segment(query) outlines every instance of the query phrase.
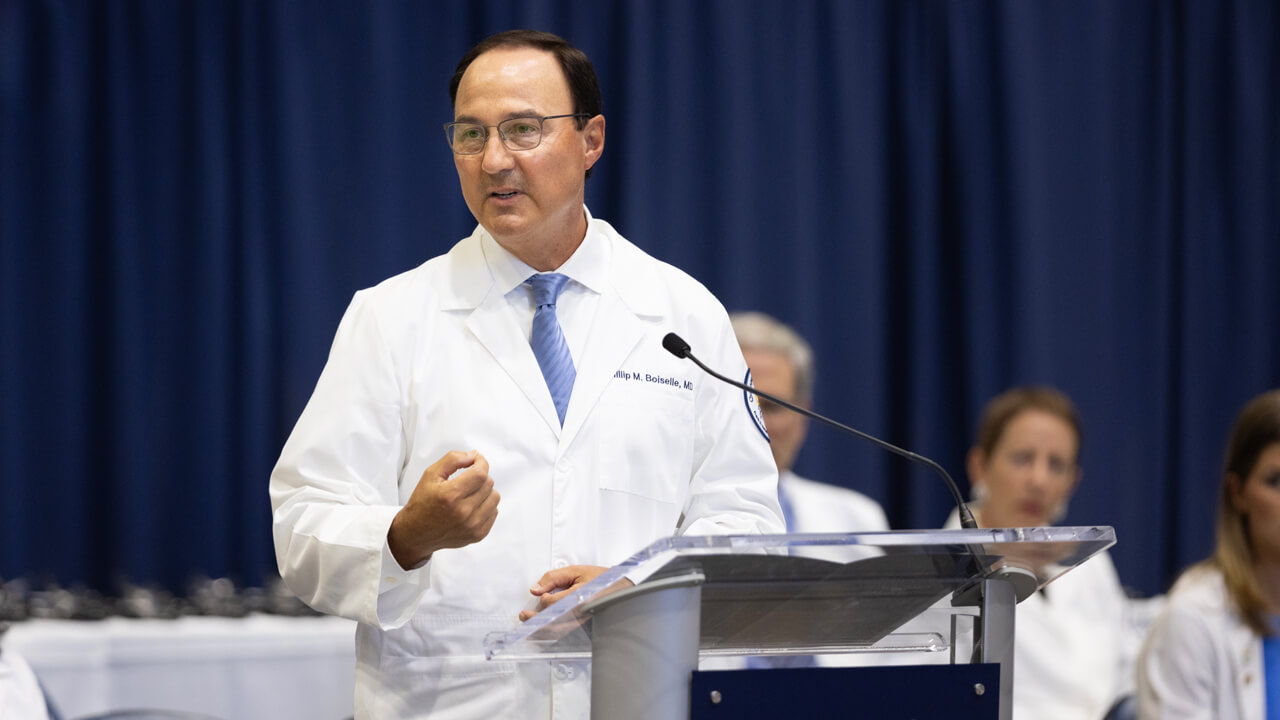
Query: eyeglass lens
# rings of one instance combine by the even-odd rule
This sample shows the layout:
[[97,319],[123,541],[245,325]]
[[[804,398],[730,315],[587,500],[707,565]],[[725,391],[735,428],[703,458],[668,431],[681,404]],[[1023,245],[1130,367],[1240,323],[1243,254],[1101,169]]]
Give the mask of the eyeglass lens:
[[[520,117],[507,119],[497,126],[497,130],[507,148],[514,150],[527,150],[537,147],[541,139],[541,119],[534,117]],[[488,139],[487,128],[479,124],[465,123],[454,123],[449,126],[451,130],[450,143],[455,153],[463,154],[476,154],[483,151]]]

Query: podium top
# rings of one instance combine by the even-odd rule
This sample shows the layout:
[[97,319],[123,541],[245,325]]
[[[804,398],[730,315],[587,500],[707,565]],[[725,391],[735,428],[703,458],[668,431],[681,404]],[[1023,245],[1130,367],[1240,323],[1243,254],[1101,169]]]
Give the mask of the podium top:
[[1021,599],[1116,542],[1113,527],[1090,526],[873,532],[869,533],[701,536],[673,536],[655,542],[510,631],[489,634],[484,643],[486,657],[514,660],[590,657],[592,615],[616,593],[676,582],[700,584],[702,597],[700,653],[729,655],[762,653],[845,652],[884,649],[942,650],[947,642],[939,633],[919,633],[895,644],[888,635],[931,608],[962,608],[972,603],[971,591],[987,578],[1013,580]]

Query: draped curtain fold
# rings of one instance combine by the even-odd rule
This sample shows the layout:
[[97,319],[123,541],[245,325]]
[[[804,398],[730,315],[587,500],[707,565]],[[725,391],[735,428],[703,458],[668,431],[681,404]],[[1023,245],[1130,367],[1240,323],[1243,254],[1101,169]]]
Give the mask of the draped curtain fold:
[[[439,126],[451,117],[446,85],[458,58],[479,38],[506,27],[539,27],[565,36],[593,57],[603,87],[608,131],[605,155],[588,185],[588,205],[643,248],[697,276],[732,309],[762,309],[792,324],[813,342],[818,362],[817,410],[938,460],[960,481],[977,413],[987,398],[1013,383],[1053,383],[1075,398],[1084,417],[1083,482],[1064,522],[1116,526],[1115,560],[1126,583],[1146,593],[1162,591],[1178,569],[1209,552],[1221,454],[1231,418],[1247,398],[1280,382],[1280,92],[1280,10],[1263,0],[972,2],[798,0],[436,2],[118,1],[3,0],[0,19],[0,575],[110,589],[123,580],[180,589],[194,574],[228,575],[253,586],[275,572],[265,481],[315,381],[351,293],[445,251],[472,228]],[[797,468],[802,474],[857,489],[884,502],[895,527],[938,527],[950,498],[932,474],[815,426]]]

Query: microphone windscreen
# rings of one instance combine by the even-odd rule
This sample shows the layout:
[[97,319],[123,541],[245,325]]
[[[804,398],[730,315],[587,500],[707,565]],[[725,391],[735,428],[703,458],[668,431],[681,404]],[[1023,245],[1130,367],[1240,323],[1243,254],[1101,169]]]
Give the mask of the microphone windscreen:
[[678,358],[686,358],[691,350],[691,346],[679,336],[673,332],[666,334],[663,340],[663,347]]

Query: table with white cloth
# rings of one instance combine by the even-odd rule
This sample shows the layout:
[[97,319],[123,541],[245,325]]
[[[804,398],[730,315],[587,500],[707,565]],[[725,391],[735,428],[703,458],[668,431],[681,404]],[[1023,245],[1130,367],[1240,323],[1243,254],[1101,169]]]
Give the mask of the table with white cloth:
[[354,621],[333,617],[293,617],[255,614],[244,618],[190,616],[171,620],[115,618],[95,621],[31,620],[13,624],[0,640],[4,651],[19,654],[30,664],[60,714],[67,719],[111,710],[146,708],[192,712],[230,720],[340,720],[352,716],[354,684]]

